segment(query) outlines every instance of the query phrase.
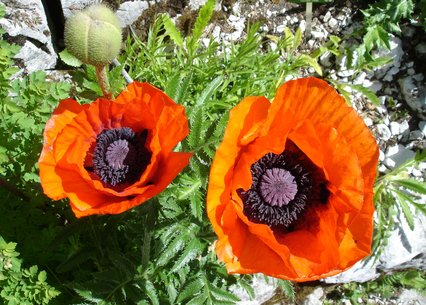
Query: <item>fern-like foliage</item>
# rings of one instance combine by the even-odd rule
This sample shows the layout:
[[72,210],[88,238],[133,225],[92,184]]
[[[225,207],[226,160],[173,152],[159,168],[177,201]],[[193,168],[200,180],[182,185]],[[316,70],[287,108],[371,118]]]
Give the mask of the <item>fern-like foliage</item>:
[[416,155],[413,159],[406,162],[389,173],[378,178],[376,182],[374,200],[376,208],[377,217],[376,221],[375,232],[373,239],[373,256],[377,257],[381,250],[386,244],[389,234],[394,227],[395,217],[400,209],[410,228],[414,230],[414,223],[415,215],[413,210],[426,216],[426,207],[422,199],[426,194],[426,183],[410,178],[407,171],[411,167],[415,167],[426,159],[426,149]]

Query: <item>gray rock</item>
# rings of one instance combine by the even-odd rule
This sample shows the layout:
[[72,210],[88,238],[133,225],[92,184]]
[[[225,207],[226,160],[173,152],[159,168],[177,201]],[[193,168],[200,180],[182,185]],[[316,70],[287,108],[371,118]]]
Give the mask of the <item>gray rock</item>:
[[326,283],[339,283],[358,282],[363,283],[378,278],[380,275],[376,269],[377,263],[375,263],[371,260],[366,259],[358,262],[352,267],[346,271],[335,276],[329,277],[322,280]]
[[56,64],[57,56],[53,48],[51,40],[51,35],[41,0],[19,0],[15,1],[5,1],[6,9],[6,17],[0,20],[0,25],[11,37],[22,37],[28,39],[19,53],[16,57],[22,60],[25,67],[24,71],[30,73],[39,70],[44,70],[53,68]]
[[286,26],[287,25],[279,25],[278,27],[277,25],[276,32],[279,33],[283,33]]
[[403,289],[401,293],[398,297],[396,301],[397,305],[421,305],[426,304],[426,296],[413,289]]
[[372,259],[368,259],[358,262],[350,269],[338,275],[321,280],[328,283],[365,282],[377,278],[380,274],[389,273],[403,269],[409,268],[418,269],[426,269],[426,218],[423,214],[416,211],[411,207],[414,217],[414,230],[410,229],[401,210],[398,208],[398,212],[395,218],[395,227],[391,232],[387,243],[377,260]]
[[380,90],[381,90],[383,86],[381,82],[377,81],[373,81],[366,79],[363,82],[363,86],[370,89],[371,90],[375,93],[376,93]]
[[373,55],[378,56],[386,56],[392,58],[391,62],[379,68],[375,71],[375,74],[377,78],[382,79],[387,73],[389,69],[394,68],[399,68],[401,65],[401,59],[404,53],[403,49],[402,48],[402,43],[400,39],[396,37],[392,37],[389,42],[390,44],[390,50],[383,48],[380,49]]
[[323,18],[323,21],[326,23],[328,23],[331,17],[331,12],[329,11],[327,11]]
[[415,70],[413,68],[409,68],[408,70],[407,68],[407,74],[410,75],[414,75],[415,74]]
[[418,125],[420,130],[426,138],[426,121],[420,121]]
[[400,131],[400,124],[397,122],[391,122],[390,124],[390,128],[392,135],[399,135]]
[[326,37],[326,33],[325,33],[322,31],[314,30],[316,31],[311,31],[311,34],[313,38],[321,40],[325,38]]
[[336,19],[332,18],[331,18],[328,23],[328,25],[329,25],[331,29],[333,29],[337,28],[338,24],[338,21]]
[[322,305],[323,303],[321,299],[322,299],[324,295],[324,291],[323,288],[319,287],[315,289],[308,295],[307,296],[303,302],[303,305]]
[[415,156],[415,152],[399,144],[400,145],[395,145],[388,148],[385,155],[385,164],[392,168],[396,167]]
[[426,42],[422,42],[418,44],[415,48],[416,53],[420,56],[425,56],[426,54]]
[[64,14],[65,18],[67,18],[71,16],[77,12],[92,4],[101,2],[98,0],[61,0],[62,7]]
[[387,244],[382,254],[379,259],[378,269],[387,272],[400,269],[411,268],[426,269],[426,217],[412,206],[409,206],[414,216],[414,225],[413,230],[411,230],[399,206],[395,221],[395,228],[391,233]]
[[385,141],[389,140],[392,135],[392,134],[388,127],[384,124],[378,124],[376,127],[377,132],[380,137],[380,139]]
[[242,305],[260,305],[269,300],[274,296],[277,287],[277,283],[276,279],[272,278],[268,278],[268,281],[265,280],[265,276],[258,274],[253,275],[252,286],[256,295],[252,301],[250,297],[245,290],[239,287],[231,287],[231,291],[241,300],[235,304]]
[[424,138],[424,133],[423,135],[422,131],[418,130],[413,130],[415,131],[411,131],[409,136],[409,140],[412,141],[420,140]]
[[140,17],[144,10],[146,10],[149,6],[147,1],[133,1],[131,2],[126,2],[122,3],[116,12],[117,17],[120,21],[121,27],[124,27],[123,28],[132,24]]
[[426,120],[426,91],[425,87],[421,82],[417,82],[414,76],[409,76],[398,80],[401,90],[402,95],[407,103],[411,109],[417,113],[421,119]]
[[56,55],[52,55],[35,46],[32,42],[27,41],[17,54],[16,54],[15,58],[23,61],[25,65],[25,73],[31,73],[36,71],[43,70],[51,69],[55,67],[57,58]]
[[407,120],[405,120],[401,122],[400,125],[400,132],[398,133],[402,134],[407,131],[409,131],[409,125]]

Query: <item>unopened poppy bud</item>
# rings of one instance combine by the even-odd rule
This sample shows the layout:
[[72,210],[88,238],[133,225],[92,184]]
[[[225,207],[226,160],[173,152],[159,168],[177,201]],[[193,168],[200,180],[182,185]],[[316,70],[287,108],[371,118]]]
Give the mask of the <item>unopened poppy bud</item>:
[[111,9],[103,5],[98,4],[89,7],[79,12],[67,19],[65,26],[65,43],[67,50],[81,61],[85,63],[100,66],[106,65],[112,62],[117,56],[120,50],[122,37],[119,21]]

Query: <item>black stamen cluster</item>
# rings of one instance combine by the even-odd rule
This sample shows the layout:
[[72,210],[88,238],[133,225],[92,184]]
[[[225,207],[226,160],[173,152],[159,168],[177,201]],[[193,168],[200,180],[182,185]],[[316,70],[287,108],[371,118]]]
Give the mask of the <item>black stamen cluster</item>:
[[126,127],[104,130],[97,136],[93,157],[93,172],[98,175],[103,182],[114,187],[119,185],[130,184],[137,180],[150,162],[151,154],[145,145],[147,134],[146,130],[140,133],[136,133],[131,129]]
[[[291,141],[287,140],[286,146],[284,152],[278,155],[271,153],[267,154],[251,165],[252,184],[249,190],[245,191],[241,189],[238,192],[243,201],[244,207],[243,212],[251,222],[266,224],[274,230],[285,230],[294,224],[304,213],[309,205],[318,202],[326,203],[328,199],[329,194],[325,187],[327,183],[325,179],[323,171],[313,164],[311,160]],[[267,169],[280,168],[290,172],[297,184],[297,192],[293,199],[285,205],[279,206],[274,206],[269,203],[263,198],[260,181]]]

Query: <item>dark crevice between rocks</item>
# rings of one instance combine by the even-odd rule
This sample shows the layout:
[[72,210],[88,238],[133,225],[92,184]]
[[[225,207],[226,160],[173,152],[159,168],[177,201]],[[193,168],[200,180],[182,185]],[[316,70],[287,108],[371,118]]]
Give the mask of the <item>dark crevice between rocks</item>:
[[48,25],[52,36],[51,38],[53,47],[56,53],[60,52],[65,49],[64,40],[64,32],[65,18],[63,12],[62,5],[60,0],[41,0],[45,13]]

